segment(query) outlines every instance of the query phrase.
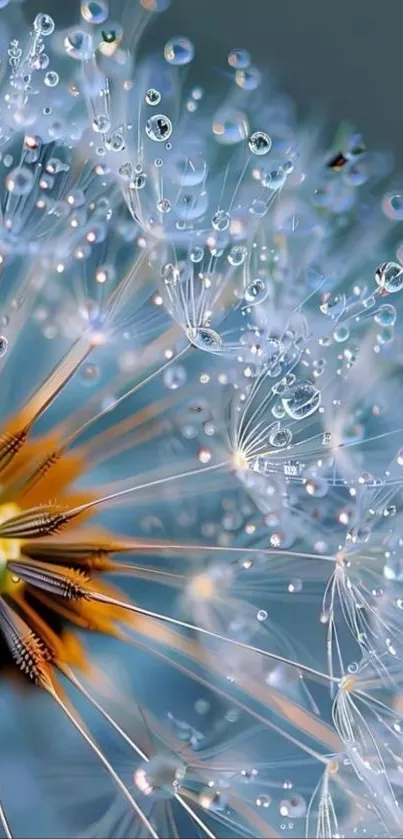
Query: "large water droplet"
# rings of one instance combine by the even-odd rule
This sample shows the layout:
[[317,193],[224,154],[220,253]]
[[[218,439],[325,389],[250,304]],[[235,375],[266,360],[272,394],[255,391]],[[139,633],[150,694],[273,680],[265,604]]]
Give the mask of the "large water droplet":
[[148,119],[145,126],[145,130],[148,137],[152,140],[158,142],[164,142],[172,135],[172,124],[170,120],[167,116],[161,114],[157,114]]
[[189,327],[186,332],[189,341],[191,342],[193,346],[208,352],[216,352],[220,350],[222,346],[222,341],[220,336],[213,329],[206,327]]
[[282,394],[281,399],[283,407],[288,416],[296,420],[304,419],[310,416],[319,408],[321,400],[321,395],[313,383],[306,381],[300,381]]

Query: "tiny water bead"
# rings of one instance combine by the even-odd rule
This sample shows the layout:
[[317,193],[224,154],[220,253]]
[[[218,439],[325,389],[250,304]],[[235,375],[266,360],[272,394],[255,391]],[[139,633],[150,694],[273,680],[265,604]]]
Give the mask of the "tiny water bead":
[[45,85],[49,87],[55,87],[59,82],[59,76],[57,72],[55,71],[49,71],[45,74],[44,81]]
[[258,277],[250,282],[245,288],[244,297],[246,302],[250,304],[258,304],[263,302],[266,298],[268,294],[268,289],[267,285],[264,280]]
[[0,336],[0,358],[4,356],[6,354],[8,346],[8,341],[6,337],[1,335]]
[[44,37],[50,36],[53,32],[55,28],[55,24],[53,18],[49,15],[45,13],[39,13],[36,17],[34,21],[34,30]]
[[212,217],[212,225],[215,230],[222,232],[229,229],[230,224],[230,216],[226,211],[222,210],[218,210]]
[[378,285],[382,290],[391,293],[399,292],[403,287],[403,268],[400,264],[393,262],[386,262],[379,266],[375,274],[375,278]]
[[249,53],[244,49],[234,49],[229,52],[228,58],[228,62],[231,67],[237,70],[243,70],[249,67],[251,61],[251,57]]
[[190,258],[192,262],[196,264],[201,262],[203,260],[204,254],[204,250],[202,247],[198,246],[194,246],[190,251]]
[[248,140],[248,144],[250,151],[254,154],[258,156],[266,155],[270,150],[272,146],[272,140],[266,132],[260,131],[256,131],[250,136]]
[[173,128],[171,120],[166,116],[161,114],[157,114],[148,119],[145,125],[145,131],[147,135],[152,141],[159,142],[164,142],[171,136]]
[[161,93],[157,89],[153,88],[149,88],[146,92],[145,96],[145,100],[147,104],[151,106],[155,106],[159,104],[161,100]]
[[232,266],[237,267],[243,264],[247,256],[248,251],[245,245],[233,245],[230,250],[227,257],[228,261]]
[[109,117],[105,114],[100,114],[95,116],[92,123],[93,130],[97,133],[105,133],[109,131],[111,126]]
[[104,23],[108,16],[109,12],[107,3],[102,0],[90,0],[81,4],[81,15],[86,22],[92,24],[100,24]]
[[164,50],[164,56],[166,61],[170,64],[176,66],[183,66],[189,64],[192,60],[194,56],[194,46],[190,40],[186,37],[181,36],[177,36],[170,39],[166,44]]

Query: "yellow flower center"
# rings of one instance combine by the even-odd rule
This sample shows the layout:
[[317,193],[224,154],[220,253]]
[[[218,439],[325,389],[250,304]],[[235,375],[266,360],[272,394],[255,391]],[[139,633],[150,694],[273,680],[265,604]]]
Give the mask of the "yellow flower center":
[[[19,559],[20,555],[21,544],[20,540],[14,539],[0,538],[0,595],[5,593],[12,594],[23,585],[19,578],[8,569],[8,562]],[[0,524],[16,516],[21,512],[19,508],[16,504],[10,503],[8,504],[0,505]]]

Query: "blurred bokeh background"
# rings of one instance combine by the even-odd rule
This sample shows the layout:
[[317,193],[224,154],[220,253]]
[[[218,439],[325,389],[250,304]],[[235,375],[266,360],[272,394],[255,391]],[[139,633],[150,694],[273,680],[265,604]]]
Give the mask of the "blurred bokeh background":
[[[302,114],[319,110],[333,125],[346,118],[364,133],[368,144],[393,149],[398,165],[403,168],[403,125],[401,79],[401,35],[403,28],[403,6],[400,0],[388,0],[383,4],[376,0],[340,0],[335,4],[321,0],[218,0],[173,0],[170,9],[156,18],[148,34],[156,47],[166,35],[187,34],[194,42],[202,60],[211,65],[224,66],[229,49],[243,46],[251,53],[256,64],[271,71],[285,90],[295,101]],[[45,9],[60,23],[65,24],[78,19],[80,2],[76,0],[29,0],[23,5],[29,17]],[[137,0],[126,0],[126,15],[130,10]]]

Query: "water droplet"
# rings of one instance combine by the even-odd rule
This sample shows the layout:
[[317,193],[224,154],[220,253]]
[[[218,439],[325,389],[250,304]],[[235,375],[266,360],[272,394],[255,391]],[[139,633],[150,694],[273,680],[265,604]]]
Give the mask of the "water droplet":
[[297,420],[304,419],[310,416],[320,407],[321,397],[320,391],[316,388],[314,384],[308,381],[299,381],[291,389],[287,390],[281,397],[282,404],[285,411],[290,418]]
[[270,150],[272,146],[272,140],[266,132],[260,131],[256,131],[249,137],[248,144],[250,149],[252,153],[259,156],[267,154]]
[[330,293],[326,293],[323,297],[320,306],[320,311],[331,318],[336,319],[343,313],[346,306],[346,298],[344,294],[332,296]]
[[403,268],[400,264],[393,262],[387,262],[379,266],[375,274],[375,279],[379,287],[389,293],[394,293],[400,291],[403,287]]
[[34,183],[34,176],[30,169],[22,166],[18,166],[9,173],[6,178],[5,185],[7,190],[17,196],[27,195],[32,190]]
[[228,58],[228,62],[230,66],[237,70],[243,70],[249,67],[251,60],[250,54],[244,49],[234,49],[229,52]]
[[93,53],[93,43],[91,35],[83,30],[78,28],[70,30],[64,39],[64,46],[66,51],[70,57],[79,60],[89,60]]
[[102,0],[86,0],[88,1],[81,4],[81,15],[87,23],[94,24],[99,24],[104,23],[108,16],[109,12],[107,4]]
[[184,385],[187,379],[187,375],[185,367],[181,365],[174,365],[167,368],[164,373],[163,378],[164,385],[171,390],[176,390]]
[[246,139],[248,135],[249,129],[247,118],[243,112],[227,107],[219,110],[215,115],[212,127],[213,133],[217,141],[223,145],[232,145]]
[[170,201],[166,198],[161,198],[157,203],[157,208],[158,212],[163,213],[165,214],[170,212],[171,210],[171,205]]
[[141,173],[136,174],[130,183],[130,188],[134,189],[139,190],[144,188],[146,184],[147,178],[146,174],[143,172],[139,172]]
[[266,284],[263,279],[258,277],[250,282],[245,289],[244,296],[245,300],[249,303],[258,304],[262,302],[266,299],[268,293],[268,289]]
[[110,121],[109,117],[105,114],[100,114],[94,117],[92,125],[93,129],[96,133],[107,133],[110,129]]
[[45,74],[44,81],[45,85],[49,87],[54,87],[58,84],[59,80],[59,76],[57,72],[55,71],[49,71]]
[[220,335],[210,328],[204,327],[189,327],[186,331],[188,339],[193,346],[208,352],[216,352],[220,350],[222,346],[222,341]]
[[394,306],[389,304],[383,304],[375,314],[374,317],[375,322],[382,326],[394,326],[396,319],[396,310]]
[[289,799],[285,799],[280,802],[280,814],[283,816],[288,816],[294,818],[301,818],[306,814],[307,805],[305,800],[303,796],[297,795],[292,795]]
[[[44,70],[48,67],[49,63],[49,56],[45,53],[41,53],[40,55],[36,56],[33,62],[33,65],[36,70]],[[45,109],[44,112],[45,114]]]
[[290,445],[292,438],[292,434],[291,430],[287,427],[283,427],[278,423],[276,423],[269,433],[269,441],[270,445],[276,448],[283,448]]
[[235,76],[235,80],[237,85],[244,90],[250,91],[256,89],[259,85],[261,81],[261,73],[255,66],[251,66],[245,69],[237,69]]
[[218,210],[212,217],[212,225],[215,230],[220,232],[224,231],[228,229],[230,225],[230,215],[226,211],[222,210]]
[[191,62],[194,56],[194,47],[191,41],[186,37],[178,36],[170,39],[166,44],[164,50],[164,56],[166,61],[170,64],[176,66],[184,66]]
[[39,13],[36,17],[34,21],[34,27],[35,31],[39,33],[45,37],[49,36],[54,32],[55,24],[51,16],[45,13]]
[[382,202],[382,208],[385,214],[392,220],[403,220],[403,194],[398,194],[388,193],[384,198]]
[[151,88],[146,91],[145,98],[146,103],[151,106],[155,106],[159,104],[161,100],[161,93],[157,90],[153,88]]
[[190,254],[190,258],[193,263],[198,263],[202,261],[203,260],[204,252],[203,248],[199,246],[195,246],[191,249]]
[[262,185],[266,188],[274,191],[282,187],[286,180],[286,175],[282,167],[278,167],[277,169],[274,169],[270,172],[265,174],[262,178]]
[[169,118],[161,114],[157,114],[148,119],[145,126],[145,130],[148,137],[152,140],[158,142],[164,142],[172,135],[172,124]]
[[0,358],[4,356],[7,350],[8,346],[8,341],[6,337],[4,336],[0,336]]
[[268,615],[267,611],[263,609],[262,609],[257,612],[257,619],[259,622],[263,622],[267,619]]
[[271,802],[271,798],[268,795],[262,794],[256,798],[255,802],[257,807],[265,808],[266,809],[270,806]]
[[242,265],[247,255],[247,250],[246,246],[242,245],[236,245],[230,248],[228,255],[228,261],[232,266],[236,267]]
[[348,326],[343,324],[339,324],[333,333],[333,337],[336,342],[339,343],[345,342],[350,337],[350,332]]

